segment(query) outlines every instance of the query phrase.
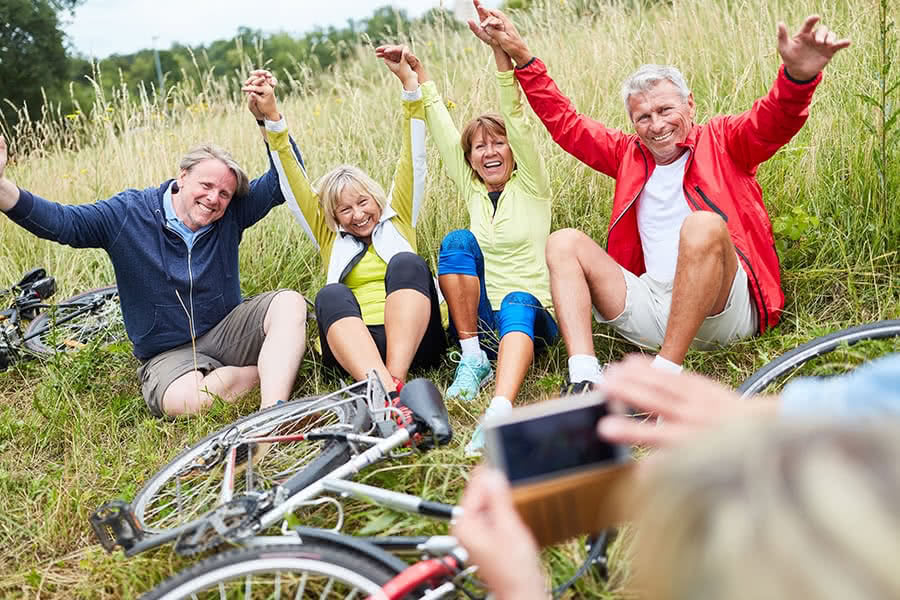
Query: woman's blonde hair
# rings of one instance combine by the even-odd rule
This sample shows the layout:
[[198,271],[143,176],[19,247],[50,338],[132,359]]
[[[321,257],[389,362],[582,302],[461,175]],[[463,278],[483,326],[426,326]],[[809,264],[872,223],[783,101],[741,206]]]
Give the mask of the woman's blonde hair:
[[648,481],[634,546],[633,582],[640,597],[656,600],[831,600],[900,598],[900,422],[876,424],[821,424],[741,425],[688,448],[674,452],[654,466],[655,474]]
[[[504,120],[500,114],[494,113],[485,113],[468,121],[461,134],[461,144],[466,161],[471,166],[470,160],[472,147],[472,139],[477,132],[484,131],[489,135],[493,137],[507,137],[507,133]],[[479,179],[481,179],[473,167],[473,175]]]
[[314,187],[317,191],[322,212],[328,227],[337,232],[339,227],[336,217],[336,207],[342,193],[347,186],[352,186],[357,192],[372,197],[383,212],[387,204],[387,197],[382,187],[362,170],[352,165],[339,165],[317,180]]

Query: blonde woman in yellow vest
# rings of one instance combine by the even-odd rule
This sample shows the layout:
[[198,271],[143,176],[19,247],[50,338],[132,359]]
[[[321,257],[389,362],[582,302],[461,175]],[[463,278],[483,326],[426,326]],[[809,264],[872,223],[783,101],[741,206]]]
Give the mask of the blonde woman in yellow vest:
[[[451,315],[451,335],[457,334],[463,353],[447,396],[471,401],[494,378],[489,357],[497,355],[497,378],[486,417],[500,416],[510,411],[536,351],[555,341],[559,331],[550,310],[552,305],[544,248],[550,232],[551,212],[551,192],[543,160],[535,149],[535,135],[526,117],[510,57],[472,22],[473,32],[492,48],[497,68],[495,79],[499,89],[501,114],[487,113],[471,120],[459,134],[433,81],[429,79],[421,62],[404,46],[383,46],[375,54],[396,60],[402,57],[417,73],[424,97],[426,122],[445,169],[467,204],[470,221],[469,229],[450,232],[442,241],[439,258],[439,284]],[[467,455],[479,454],[484,443],[480,426],[466,448]]]
[[446,338],[442,327],[435,281],[425,261],[416,254],[416,220],[424,200],[426,168],[424,106],[417,77],[407,63],[384,61],[403,84],[401,129],[404,141],[389,195],[382,187],[359,168],[345,164],[336,167],[311,186],[299,151],[288,143],[287,127],[266,127],[286,203],[309,238],[316,244],[327,271],[327,284],[317,293],[315,307],[325,365],[341,367],[356,380],[362,380],[374,368],[389,394],[396,395],[412,366],[430,367],[438,362],[446,349]]

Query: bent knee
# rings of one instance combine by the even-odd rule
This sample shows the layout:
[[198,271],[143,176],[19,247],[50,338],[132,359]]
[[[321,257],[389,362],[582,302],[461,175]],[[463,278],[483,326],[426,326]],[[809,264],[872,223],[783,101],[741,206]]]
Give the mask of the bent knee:
[[268,311],[268,315],[275,319],[286,324],[292,321],[304,324],[307,316],[307,305],[303,295],[296,291],[292,290],[282,290],[275,295],[270,304]]
[[479,245],[473,233],[467,229],[459,229],[449,232],[443,239],[440,246],[440,252],[457,251],[471,251]]
[[353,296],[352,292],[346,284],[336,283],[331,283],[320,289],[316,296],[314,304],[317,316],[323,307],[333,306],[337,302],[346,301],[348,298]]
[[535,309],[542,306],[534,295],[530,293],[522,291],[515,291],[507,294],[501,301],[501,311],[505,308],[514,306],[531,308]]
[[695,211],[686,217],[680,229],[679,240],[679,252],[689,252],[706,253],[720,248],[724,248],[724,244],[731,241],[725,220],[713,212],[703,211]]
[[593,242],[585,233],[573,228],[566,228],[555,231],[548,237],[545,248],[546,259],[548,264],[562,260],[571,260],[572,256],[586,243]]
[[417,275],[430,274],[427,264],[423,258],[417,254],[410,252],[401,252],[394,255],[389,262],[387,268],[388,273],[395,271],[406,273],[413,273]]

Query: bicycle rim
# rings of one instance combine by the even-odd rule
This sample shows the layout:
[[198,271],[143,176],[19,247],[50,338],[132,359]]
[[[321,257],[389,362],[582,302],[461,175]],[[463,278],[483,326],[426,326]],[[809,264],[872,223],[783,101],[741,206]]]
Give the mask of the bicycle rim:
[[297,599],[304,598],[361,600],[378,592],[398,571],[354,548],[315,541],[306,543],[243,549],[219,554],[199,563],[159,585],[144,596],[142,600],[214,599]]
[[[350,448],[346,442],[297,440],[258,445],[252,440],[269,436],[298,436],[315,429],[330,428],[358,432],[368,425],[368,413],[357,411],[356,397],[345,392],[330,395],[299,399],[255,413],[211,434],[180,454],[152,477],[132,500],[132,509],[139,524],[147,533],[159,533],[196,520],[222,503],[223,484],[228,485],[233,495],[272,488],[289,477],[301,471],[316,479],[350,459]],[[230,482],[225,481],[226,455],[232,447],[239,448],[244,461],[238,463],[238,471]]]
[[786,382],[797,375],[823,376],[836,375],[851,369],[866,361],[888,353],[900,351],[900,320],[885,320],[852,327],[816,338],[772,360],[747,378],[736,391],[743,397],[764,393],[777,393]]
[[[26,348],[38,354],[51,354],[61,351],[77,350],[90,343],[109,344],[126,338],[117,289],[117,286],[106,286],[81,293],[63,300],[50,309],[38,315],[29,325],[24,334],[25,342]],[[100,300],[99,305],[91,310],[84,310],[95,300]]]

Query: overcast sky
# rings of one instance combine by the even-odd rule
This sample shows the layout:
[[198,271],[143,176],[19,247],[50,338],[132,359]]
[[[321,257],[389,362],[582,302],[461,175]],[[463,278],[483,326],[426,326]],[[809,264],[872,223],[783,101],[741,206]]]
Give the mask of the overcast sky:
[[[281,30],[300,36],[318,26],[345,27],[349,18],[358,20],[370,17],[377,8],[389,4],[406,11],[410,18],[418,17],[432,7],[441,5],[452,10],[457,0],[271,0],[264,2],[256,0],[88,0],[76,10],[74,17],[63,15],[69,42],[79,53],[91,57],[104,58],[112,54],[129,54],[145,48],[167,49],[174,42],[190,45],[206,44],[215,40],[232,38],[240,25],[270,33]],[[485,0],[485,5],[498,6],[501,0]]]

